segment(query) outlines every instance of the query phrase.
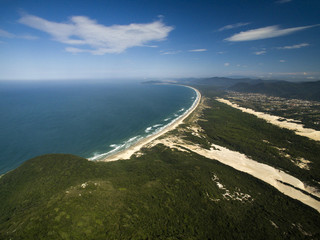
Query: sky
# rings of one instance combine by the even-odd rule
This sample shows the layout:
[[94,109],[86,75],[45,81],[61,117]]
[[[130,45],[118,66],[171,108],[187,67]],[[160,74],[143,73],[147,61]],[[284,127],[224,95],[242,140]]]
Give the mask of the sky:
[[212,77],[216,76],[298,80],[320,80],[320,0],[314,0],[200,0],[87,0],[68,0],[0,0],[0,80],[56,80],[79,79],[167,79],[193,77]]

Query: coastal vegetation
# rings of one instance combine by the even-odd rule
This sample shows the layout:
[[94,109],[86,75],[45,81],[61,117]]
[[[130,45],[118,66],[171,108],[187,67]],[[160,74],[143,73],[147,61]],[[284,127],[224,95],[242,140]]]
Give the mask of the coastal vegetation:
[[[284,195],[271,186],[247,174],[189,151],[184,151],[170,148],[161,144],[151,147],[142,149],[140,154],[134,156],[129,160],[109,162],[93,162],[76,156],[64,154],[50,154],[31,159],[0,178],[0,239],[236,239],[320,239],[320,214],[314,209]],[[189,117],[186,123],[165,135],[178,136],[207,148],[213,143],[244,153],[256,160],[284,170],[313,186],[318,187],[319,177],[319,161],[316,154],[320,152],[319,143],[296,135],[292,132],[269,124],[262,120],[216,101],[215,97],[225,94],[212,87],[198,87],[205,98],[200,107]],[[309,170],[298,167],[291,160],[299,157],[307,159],[311,162]],[[195,122],[204,130],[199,135],[184,131]]]
[[[297,135],[292,131],[278,127],[254,116],[240,111],[215,100],[215,96],[223,97],[226,93],[219,93],[215,92],[215,88],[206,87],[206,103],[207,107],[202,112],[203,115],[198,123],[205,133],[206,141],[214,143],[242,153],[257,161],[268,164],[291,174],[312,186],[320,189],[320,161],[318,155],[320,151],[320,143],[301,136]],[[304,168],[298,164],[300,160],[306,160],[310,164]]]
[[[206,159],[197,155],[178,151],[159,145],[153,148],[144,150],[144,155],[138,158],[135,157],[129,161],[104,162],[96,163],[71,155],[44,155],[28,161],[20,167],[1,178],[0,231],[0,239],[231,239],[235,238],[244,239],[314,239],[320,236],[318,226],[320,222],[319,213],[297,201],[285,196],[270,186],[248,175],[235,170],[218,162]],[[222,184],[231,194],[246,195],[243,199],[229,197],[221,186]]]

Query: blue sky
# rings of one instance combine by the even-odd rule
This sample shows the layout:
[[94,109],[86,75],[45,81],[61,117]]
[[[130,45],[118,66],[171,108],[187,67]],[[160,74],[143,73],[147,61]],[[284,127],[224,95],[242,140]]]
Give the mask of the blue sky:
[[320,0],[261,0],[257,1],[243,0],[232,0],[228,1],[214,0],[209,1],[175,0],[154,1],[150,0],[120,0],[60,1],[0,0],[0,80],[89,79],[120,79],[124,78],[141,79],[226,76],[244,76],[269,79],[315,80],[320,78]]

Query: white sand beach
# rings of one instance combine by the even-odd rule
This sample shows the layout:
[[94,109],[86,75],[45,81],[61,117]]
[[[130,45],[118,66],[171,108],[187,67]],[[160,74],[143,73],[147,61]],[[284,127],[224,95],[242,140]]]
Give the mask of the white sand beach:
[[307,137],[313,140],[320,141],[320,131],[315,130],[310,128],[306,128],[301,124],[296,123],[292,122],[291,123],[292,119],[287,119],[280,117],[261,112],[257,112],[251,109],[245,108],[240,106],[225,99],[221,98],[217,98],[216,100],[223,103],[240,110],[243,112],[255,115],[259,118],[263,119],[270,123],[286,129],[293,130],[296,134]]
[[131,156],[137,152],[143,147],[152,141],[164,134],[174,129],[178,126],[196,109],[199,104],[201,99],[201,95],[199,91],[198,90],[194,88],[189,86],[184,86],[192,89],[196,92],[197,96],[192,106],[182,115],[170,124],[169,124],[164,128],[155,134],[140,140],[140,141],[128,148],[122,151],[115,154],[109,156],[99,161],[109,162],[110,161],[123,160],[130,159]]

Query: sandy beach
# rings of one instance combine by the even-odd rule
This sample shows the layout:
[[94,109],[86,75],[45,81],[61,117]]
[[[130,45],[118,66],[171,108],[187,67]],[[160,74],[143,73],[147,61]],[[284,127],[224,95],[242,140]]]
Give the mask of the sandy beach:
[[185,113],[161,130],[153,135],[152,135],[141,140],[135,144],[128,148],[120,152],[110,155],[103,159],[98,161],[110,162],[108,161],[125,160],[130,159],[131,156],[136,153],[142,148],[148,144],[152,141],[164,134],[174,129],[178,126],[196,109],[200,102],[201,98],[201,94],[198,90],[190,86],[180,85],[186,87],[193,89],[196,93],[197,95],[196,99],[191,107]]
[[257,117],[265,120],[270,123],[286,129],[292,130],[298,135],[307,137],[313,140],[320,141],[320,131],[315,130],[310,128],[306,128],[301,124],[296,123],[292,122],[292,119],[286,119],[281,117],[275,116],[261,112],[257,112],[251,109],[245,108],[233,103],[228,100],[221,98],[217,98],[216,100],[223,103],[240,110],[243,112],[251,114],[257,116]]

